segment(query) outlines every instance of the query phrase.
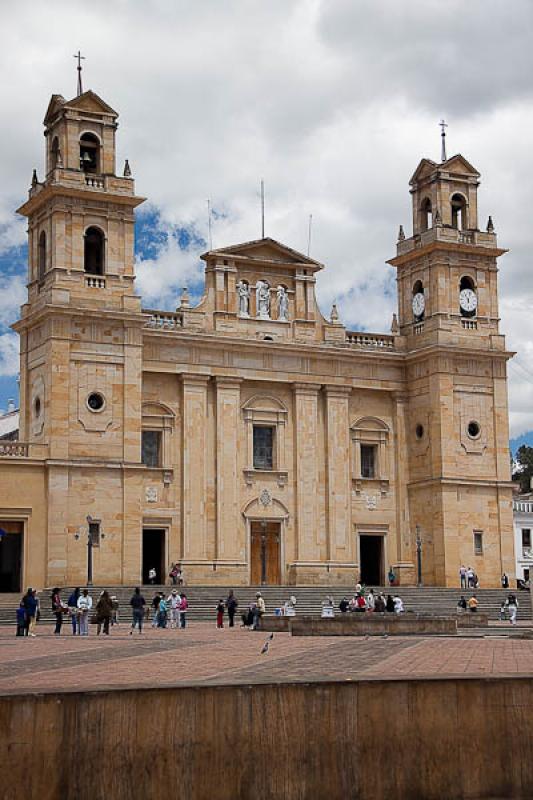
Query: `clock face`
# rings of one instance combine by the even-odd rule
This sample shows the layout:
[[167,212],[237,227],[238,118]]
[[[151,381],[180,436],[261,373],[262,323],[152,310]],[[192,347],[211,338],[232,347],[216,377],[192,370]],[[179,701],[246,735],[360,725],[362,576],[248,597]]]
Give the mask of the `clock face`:
[[425,306],[425,298],[423,292],[419,292],[413,296],[412,303],[412,308],[415,318],[420,318],[424,314]]
[[460,291],[459,300],[460,308],[464,311],[470,313],[474,312],[477,307],[477,297],[474,291],[469,288],[467,288]]

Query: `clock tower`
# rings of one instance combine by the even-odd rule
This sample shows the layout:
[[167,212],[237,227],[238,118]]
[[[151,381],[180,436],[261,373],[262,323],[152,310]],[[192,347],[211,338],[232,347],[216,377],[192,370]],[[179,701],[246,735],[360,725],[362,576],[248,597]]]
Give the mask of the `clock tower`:
[[506,351],[504,336],[499,331],[497,260],[506,250],[499,248],[491,217],[483,231],[478,228],[477,193],[481,174],[460,154],[438,163],[423,158],[410,181],[413,218],[413,235],[407,239],[401,227],[396,256],[389,263],[397,269],[399,330],[405,342],[408,395],[409,505],[411,525],[421,531],[425,580],[442,585],[454,583],[454,571],[464,562],[487,576],[490,561],[494,566],[491,580],[498,581],[497,570],[513,573],[513,557],[506,362],[513,355]]

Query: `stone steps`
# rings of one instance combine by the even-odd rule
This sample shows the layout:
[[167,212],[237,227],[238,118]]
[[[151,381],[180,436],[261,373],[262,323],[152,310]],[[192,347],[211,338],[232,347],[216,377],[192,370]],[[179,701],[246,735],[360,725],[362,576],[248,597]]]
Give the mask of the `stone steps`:
[[[261,591],[267,608],[267,613],[271,613],[292,595],[297,598],[297,614],[319,614],[324,596],[331,594],[337,606],[343,596],[350,598],[353,593],[353,586],[337,587],[250,586],[234,588],[239,604],[239,612],[255,599],[256,591]],[[405,609],[439,615],[455,613],[457,600],[462,593],[468,598],[473,591],[450,588],[428,587],[399,587],[398,591],[404,602]],[[190,605],[189,616],[191,620],[214,620],[216,604],[220,598],[225,599],[231,587],[201,586],[186,586],[181,588],[187,595]],[[487,613],[492,620],[498,619],[501,602],[511,590],[500,589],[479,589],[475,592],[479,602],[479,611]],[[13,623],[20,598],[18,594],[0,594],[0,624]],[[118,597],[122,621],[130,616],[129,601],[133,592],[133,587],[117,586],[107,586],[109,593]],[[515,591],[519,602],[518,619],[527,620],[531,618],[530,593]],[[42,621],[49,622],[53,620],[49,590],[44,590],[40,592]],[[141,590],[149,606],[155,591],[163,591],[167,596],[174,587],[167,586],[144,586]],[[90,587],[90,593],[94,602],[104,587]],[[62,592],[62,598],[66,601],[73,588],[67,587]],[[375,592],[383,591],[385,595],[392,591],[387,587],[376,587]]]

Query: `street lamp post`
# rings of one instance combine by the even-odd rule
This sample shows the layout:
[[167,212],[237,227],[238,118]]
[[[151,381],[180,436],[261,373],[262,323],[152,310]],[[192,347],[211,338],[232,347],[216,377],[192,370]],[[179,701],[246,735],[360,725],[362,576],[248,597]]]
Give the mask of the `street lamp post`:
[[83,526],[74,534],[76,540],[80,539],[82,535],[86,535],[87,539],[87,586],[93,586],[93,547],[99,545],[99,540],[104,538],[104,533],[100,531],[100,522],[94,520],[89,514],[86,519],[88,524],[87,527]]
[[420,526],[416,524],[416,541],[417,563],[417,582],[419,588],[423,585],[422,578],[422,540],[420,534]]

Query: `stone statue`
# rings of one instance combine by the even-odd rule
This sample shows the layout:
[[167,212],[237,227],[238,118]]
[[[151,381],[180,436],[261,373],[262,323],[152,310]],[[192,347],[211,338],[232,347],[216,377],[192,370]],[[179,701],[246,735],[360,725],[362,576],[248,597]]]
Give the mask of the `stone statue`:
[[269,285],[266,281],[258,280],[256,284],[256,300],[257,316],[264,319],[270,319],[270,289]]
[[250,291],[248,283],[244,281],[240,281],[237,285],[238,296],[239,300],[239,316],[248,317],[249,315],[249,309]]
[[284,287],[280,285],[277,290],[278,308],[278,319],[284,321],[288,321],[288,295],[287,291]]

